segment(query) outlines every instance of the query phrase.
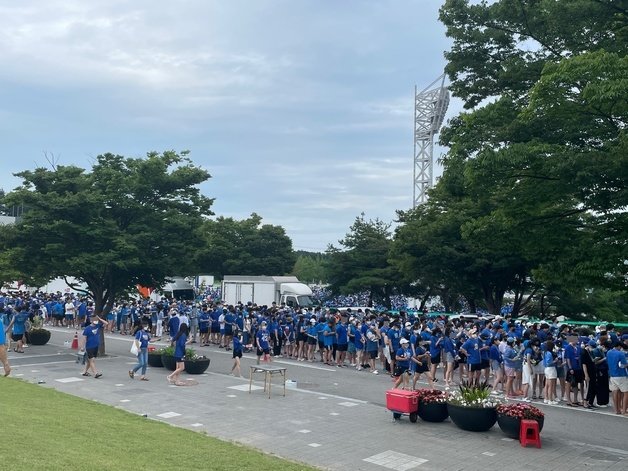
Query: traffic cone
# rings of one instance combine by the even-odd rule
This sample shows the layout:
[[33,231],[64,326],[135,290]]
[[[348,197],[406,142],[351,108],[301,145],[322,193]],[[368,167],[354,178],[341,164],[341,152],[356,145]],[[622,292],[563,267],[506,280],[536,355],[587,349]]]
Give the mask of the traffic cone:
[[75,335],[72,341],[71,348],[71,349],[78,350],[78,332],[75,332]]

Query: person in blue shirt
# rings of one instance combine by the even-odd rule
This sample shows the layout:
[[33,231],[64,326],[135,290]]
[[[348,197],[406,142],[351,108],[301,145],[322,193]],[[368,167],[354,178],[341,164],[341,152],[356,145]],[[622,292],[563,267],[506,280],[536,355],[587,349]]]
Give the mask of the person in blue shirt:
[[[616,415],[628,415],[628,362],[625,350],[627,345],[617,341],[613,348],[608,348],[607,357],[609,380],[609,388],[612,394],[615,411]],[[608,342],[612,345],[612,339]]]
[[[570,336],[568,339],[569,343],[565,348],[564,354],[567,372],[566,379],[566,387],[567,405],[573,407],[581,405],[578,398],[578,392],[580,391],[584,402],[584,372],[582,368],[582,348],[578,344],[578,340],[577,336]],[[573,392],[573,400],[572,401],[572,394]]]
[[91,318],[91,324],[89,325],[83,330],[84,348],[87,355],[87,360],[85,370],[82,375],[85,376],[91,376],[89,372],[91,369],[96,379],[102,377],[102,373],[97,371],[96,367],[95,360],[98,355],[98,351],[100,343],[101,330],[105,327],[106,322],[97,315],[93,315]]
[[9,325],[8,330],[12,329],[11,339],[17,343],[14,351],[18,353],[24,353],[24,340],[26,329],[26,322],[28,319],[28,313],[23,310],[22,306],[15,306],[13,316]]
[[206,305],[202,309],[201,313],[199,317],[200,344],[201,347],[210,345],[209,340],[209,336],[211,320],[210,314]]
[[323,337],[324,351],[324,363],[330,366],[333,366],[332,360],[332,353],[334,340],[336,333],[335,324],[333,320],[329,320],[325,325],[322,332]]
[[237,327],[233,332],[233,350],[232,357],[234,361],[230,374],[237,377],[241,377],[240,360],[243,354],[243,346],[241,332]]
[[453,378],[455,362],[455,347],[453,339],[451,337],[451,327],[447,327],[445,330],[441,345],[442,358],[445,369],[444,373],[445,387],[448,388],[453,384]]
[[178,332],[174,337],[173,341],[175,345],[174,357],[176,364],[175,370],[169,375],[167,377],[168,383],[177,385],[179,381],[179,377],[181,373],[185,368],[185,350],[189,332],[189,325],[184,323],[180,325]]
[[346,321],[346,317],[342,317],[341,322],[338,323],[336,327],[337,355],[336,362],[337,367],[344,367],[345,358],[348,348],[348,330]]
[[306,357],[308,361],[313,362],[315,357],[315,351],[317,343],[318,337],[317,323],[315,318],[311,318],[309,321],[309,325],[306,327],[307,343],[307,352]]
[[494,376],[493,384],[493,388],[492,394],[497,395],[501,393],[498,389],[499,384],[503,382],[503,360],[502,355],[499,349],[500,337],[494,337],[491,345],[489,351],[489,359],[490,363]]
[[396,388],[401,384],[403,384],[402,389],[407,389],[409,380],[410,370],[410,365],[412,357],[412,351],[409,345],[409,341],[404,338],[400,338],[400,348],[395,353],[396,367],[393,374],[397,379],[393,387]]
[[143,322],[140,329],[137,330],[134,337],[134,342],[138,342],[138,363],[129,373],[130,378],[133,379],[137,371],[141,369],[141,375],[140,380],[145,381],[149,381],[146,377],[146,372],[148,361],[148,344],[151,340],[150,329],[148,323]]
[[260,365],[260,360],[268,362],[271,362],[270,349],[270,335],[268,331],[268,325],[266,321],[262,321],[260,330],[256,333],[257,360],[257,364]]
[[2,363],[4,370],[4,375],[5,377],[10,374],[11,370],[7,355],[6,342],[6,333],[9,329],[7,325],[6,327],[3,320],[5,318],[0,310],[0,363]]
[[560,403],[556,399],[556,394],[557,370],[556,366],[558,362],[557,355],[554,351],[555,345],[552,340],[547,340],[545,343],[545,349],[542,362],[545,376],[544,403],[552,405],[556,405]]
[[222,313],[222,309],[219,304],[210,314],[211,319],[210,330],[211,335],[210,338],[212,344],[216,345],[220,345],[220,322],[219,320]]
[[460,351],[466,355],[470,370],[469,375],[469,380],[471,384],[479,384],[479,380],[482,367],[480,348],[480,341],[475,330],[473,330],[469,339],[460,347]]
[[168,321],[168,325],[169,335],[173,342],[176,335],[177,335],[180,327],[180,321],[177,309],[172,309],[169,314],[171,316]]

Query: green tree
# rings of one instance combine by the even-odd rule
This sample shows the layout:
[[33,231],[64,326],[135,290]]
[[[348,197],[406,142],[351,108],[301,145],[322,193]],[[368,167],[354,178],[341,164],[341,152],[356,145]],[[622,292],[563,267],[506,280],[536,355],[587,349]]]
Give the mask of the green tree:
[[451,148],[444,160],[444,180],[458,172],[462,190],[474,201],[487,201],[487,209],[465,225],[463,236],[481,244],[491,243],[489,231],[510,235],[512,253],[525,262],[527,269],[518,276],[521,290],[534,290],[528,284],[551,286],[552,293],[593,286],[625,289],[628,253],[625,235],[628,230],[628,142],[625,129],[628,123],[627,12],[624,3],[610,0],[536,1],[511,0],[471,2],[464,0],[448,0],[441,10],[441,19],[454,43],[446,55],[451,91],[463,100],[468,111],[453,119],[441,135],[441,143]]
[[268,224],[261,224],[262,218],[254,212],[249,218],[239,221],[232,218],[219,217],[214,220],[208,220],[203,224],[202,231],[205,241],[205,247],[196,255],[196,261],[202,272],[211,273],[220,278],[227,274],[250,275],[283,275],[289,272],[293,268],[296,258],[292,246],[292,242],[282,227]]
[[301,281],[311,283],[326,283],[327,281],[326,264],[327,254],[300,251],[296,251],[297,259],[291,272]]
[[392,240],[390,225],[378,219],[374,220],[367,220],[362,213],[354,222],[343,240],[339,241],[341,248],[330,245],[327,251],[329,258],[327,265],[327,271],[332,292],[337,293],[348,294],[364,291],[369,291],[369,306],[373,305],[374,300],[382,301],[387,308],[391,307],[390,296],[399,291],[400,279],[398,271],[388,260]]
[[19,222],[1,235],[0,271],[18,272],[34,286],[55,277],[72,276],[85,283],[95,303],[95,312],[103,316],[110,311],[116,298],[135,289],[135,285],[160,286],[171,276],[188,273],[193,268],[188,262],[204,242],[197,229],[202,223],[203,217],[211,214],[210,208],[213,200],[202,195],[197,186],[211,177],[206,171],[193,165],[185,153],[169,151],[161,154],[152,151],[146,158],[131,158],[110,154],[99,155],[90,172],[76,166],[59,166],[51,170],[41,168],[16,174],[23,180],[22,186],[5,196],[6,204],[25,205],[28,209]]

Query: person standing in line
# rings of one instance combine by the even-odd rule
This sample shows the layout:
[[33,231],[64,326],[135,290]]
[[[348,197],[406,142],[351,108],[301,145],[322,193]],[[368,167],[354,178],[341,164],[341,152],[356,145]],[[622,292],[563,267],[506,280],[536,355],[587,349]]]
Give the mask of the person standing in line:
[[271,362],[270,349],[270,337],[269,333],[267,329],[267,321],[262,321],[261,325],[261,329],[257,332],[256,336],[257,356],[257,365],[259,365],[263,354],[263,361]]
[[9,376],[11,369],[8,359],[7,355],[6,340],[6,334],[9,329],[8,325],[6,328],[3,319],[4,315],[0,315],[0,363],[2,363],[4,370],[4,377]]
[[95,361],[97,357],[100,343],[100,330],[104,328],[106,322],[97,315],[93,315],[91,318],[91,325],[87,326],[83,331],[85,349],[87,356],[87,363],[85,371],[82,375],[85,376],[91,376],[89,372],[91,369],[96,379],[102,377],[102,373],[97,371]]
[[146,373],[148,358],[148,344],[151,340],[150,331],[148,323],[144,322],[143,321],[141,329],[137,330],[134,336],[134,342],[138,342],[138,355],[137,353],[138,363],[129,373],[130,378],[133,379],[137,371],[141,369],[141,376],[140,380],[145,381],[149,381],[146,377]]
[[556,405],[559,403],[556,399],[556,384],[558,375],[556,366],[558,362],[557,355],[554,351],[555,345],[552,340],[547,340],[545,343],[545,351],[543,357],[543,363],[545,378],[546,379],[544,393],[544,404]]
[[76,311],[77,313],[76,307],[72,298],[68,297],[65,304],[65,313],[67,328],[76,328],[77,324],[76,323]]
[[612,396],[616,415],[628,415],[628,362],[625,350],[626,346],[623,343],[617,342],[612,349],[610,347],[607,353],[607,358],[609,374],[609,386]]
[[180,374],[185,368],[185,351],[189,330],[188,324],[180,324],[178,333],[174,336],[173,341],[175,345],[175,349],[174,356],[176,364],[176,367],[172,374],[168,375],[167,379],[170,384],[177,384],[179,380]]
[[240,332],[236,329],[233,333],[233,350],[232,357],[234,361],[231,371],[231,375],[238,377],[241,377],[240,360],[242,357],[243,351],[243,347],[242,338]]

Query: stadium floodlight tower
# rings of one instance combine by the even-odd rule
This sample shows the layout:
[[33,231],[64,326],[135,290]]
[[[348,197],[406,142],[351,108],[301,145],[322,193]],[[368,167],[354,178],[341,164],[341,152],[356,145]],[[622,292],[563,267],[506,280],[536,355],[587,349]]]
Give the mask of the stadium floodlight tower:
[[449,92],[445,85],[445,74],[443,74],[419,93],[415,84],[414,144],[413,208],[427,201],[427,190],[433,186],[433,159],[434,137],[439,131],[449,104]]

